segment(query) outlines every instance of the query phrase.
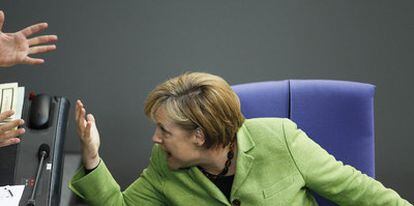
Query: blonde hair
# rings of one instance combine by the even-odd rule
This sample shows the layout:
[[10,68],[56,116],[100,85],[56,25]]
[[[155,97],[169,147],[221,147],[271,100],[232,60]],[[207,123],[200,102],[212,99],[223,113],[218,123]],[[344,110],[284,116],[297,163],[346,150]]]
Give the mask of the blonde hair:
[[199,128],[204,132],[206,138],[203,146],[208,149],[220,146],[224,147],[234,141],[238,130],[244,122],[244,118],[241,111],[239,98],[226,81],[218,76],[206,73],[196,72],[187,72],[183,74],[168,80],[156,87],[148,96],[145,103],[145,114],[150,118],[155,120],[155,114],[158,108],[162,106],[165,110],[168,117],[177,125],[186,130],[190,131]]

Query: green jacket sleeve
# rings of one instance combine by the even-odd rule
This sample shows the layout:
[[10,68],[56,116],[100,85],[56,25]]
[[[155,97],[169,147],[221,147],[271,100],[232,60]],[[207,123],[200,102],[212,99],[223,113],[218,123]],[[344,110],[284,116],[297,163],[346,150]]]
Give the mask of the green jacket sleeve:
[[141,173],[140,177],[123,192],[120,191],[120,188],[112,176],[102,160],[96,169],[95,169],[90,173],[86,175],[83,168],[80,168],[69,183],[69,188],[76,194],[85,200],[92,206],[96,205],[103,206],[101,205],[122,206],[132,205],[136,206],[143,205],[147,206],[156,205],[164,205],[165,201],[162,192],[164,182],[164,178],[162,173],[162,169],[160,165],[161,150],[155,145],[153,149],[150,161],[150,165]]
[[287,146],[296,165],[304,180],[307,187],[326,198],[331,200],[340,205],[357,205],[362,206],[366,205],[373,206],[381,205],[386,206],[407,206],[412,204],[401,198],[395,191],[384,187],[381,183],[357,170],[351,166],[345,165],[341,162],[337,160],[325,150],[307,136],[302,130],[298,129],[296,124],[288,119],[285,119],[283,127]]

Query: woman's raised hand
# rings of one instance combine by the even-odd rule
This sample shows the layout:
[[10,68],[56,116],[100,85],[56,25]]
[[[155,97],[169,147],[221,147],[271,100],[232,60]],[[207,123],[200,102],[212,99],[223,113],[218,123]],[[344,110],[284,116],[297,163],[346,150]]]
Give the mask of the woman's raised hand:
[[98,166],[100,159],[99,152],[100,140],[99,133],[97,129],[95,120],[92,114],[86,115],[86,111],[83,104],[80,100],[77,100],[76,104],[75,117],[77,125],[77,132],[79,137],[81,141],[81,148],[83,164],[86,169],[92,169]]

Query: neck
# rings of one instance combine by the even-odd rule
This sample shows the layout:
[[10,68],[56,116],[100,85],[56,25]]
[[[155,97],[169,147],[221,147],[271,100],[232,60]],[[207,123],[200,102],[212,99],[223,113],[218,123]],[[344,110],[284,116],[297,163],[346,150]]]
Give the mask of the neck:
[[[224,167],[227,160],[227,155],[229,151],[230,146],[228,146],[224,148],[213,149],[209,149],[204,152],[206,153],[202,155],[203,157],[201,161],[198,165],[199,166],[203,168],[208,173],[216,175],[222,172]],[[235,173],[237,156],[237,144],[234,144],[233,148],[234,156],[232,159],[227,175],[232,175]]]

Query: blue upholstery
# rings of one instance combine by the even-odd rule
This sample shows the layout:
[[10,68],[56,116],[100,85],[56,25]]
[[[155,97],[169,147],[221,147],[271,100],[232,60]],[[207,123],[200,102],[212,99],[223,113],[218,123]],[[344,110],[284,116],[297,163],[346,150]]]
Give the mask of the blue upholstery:
[[260,82],[256,83],[250,83],[238,85],[233,87],[240,99],[241,103],[241,108],[242,112],[246,118],[265,117],[289,117],[289,81],[286,80],[284,81]]
[[[265,117],[286,117],[291,119],[297,123],[298,127],[307,133],[309,137],[319,144],[337,159],[345,163],[353,166],[362,172],[372,177],[375,177],[374,140],[374,111],[373,102],[375,90],[375,86],[368,84],[346,81],[324,80],[285,80],[283,81],[276,81],[262,82],[234,85],[233,88],[239,96],[241,103],[242,111],[246,118]],[[318,204],[323,206],[336,205],[318,196],[317,197]]]

